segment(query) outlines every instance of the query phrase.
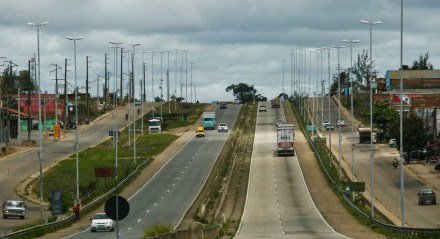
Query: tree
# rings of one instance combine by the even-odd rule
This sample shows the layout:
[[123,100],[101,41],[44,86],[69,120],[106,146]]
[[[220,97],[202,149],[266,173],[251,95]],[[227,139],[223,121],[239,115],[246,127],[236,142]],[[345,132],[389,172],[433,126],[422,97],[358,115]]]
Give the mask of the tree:
[[[399,113],[387,102],[376,102],[374,103],[373,112],[373,123],[386,135],[391,125],[395,120],[399,118]],[[365,117],[369,120],[370,114],[369,110],[368,112],[365,112]]]
[[[344,72],[340,72],[340,78],[339,76],[341,88],[342,90],[343,85],[349,84],[350,83],[348,73]],[[338,84],[338,77],[336,76],[333,77],[333,82],[330,87],[330,95],[332,95],[332,96],[337,94]]]
[[267,97],[262,96],[261,94],[257,94],[255,97],[255,100],[258,101],[267,101]]
[[280,94],[279,94],[278,98],[288,99],[289,98],[287,94],[286,93],[282,93]]
[[225,89],[227,93],[228,92],[232,91],[234,97],[244,103],[255,100],[256,92],[257,92],[253,85],[248,85],[245,83],[239,83],[238,85],[232,84]]
[[360,56],[358,53],[357,61],[355,61],[353,69],[353,73],[356,77],[356,78],[353,83],[365,85],[369,84],[368,83],[367,78],[368,80],[368,76],[371,71],[372,67],[372,63],[370,62],[370,58],[367,50],[363,50],[362,54]]
[[412,64],[411,70],[433,70],[433,66],[429,61],[429,52],[426,52],[424,56],[422,53],[419,57],[418,61],[413,61],[413,66]]
[[[403,143],[404,151],[407,152],[427,146],[426,145],[428,140],[426,127],[424,125],[423,119],[414,113],[410,113],[409,116],[403,119]],[[400,120],[397,116],[391,123],[389,128],[389,132],[391,137],[396,139],[397,142],[400,142]],[[398,143],[398,150],[400,146]]]

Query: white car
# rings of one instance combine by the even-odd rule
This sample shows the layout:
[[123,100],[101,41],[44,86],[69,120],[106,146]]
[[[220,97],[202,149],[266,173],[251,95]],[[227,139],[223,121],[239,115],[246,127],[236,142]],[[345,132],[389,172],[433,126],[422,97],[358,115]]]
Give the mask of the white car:
[[259,107],[259,112],[264,112],[262,111],[267,112],[267,107],[263,105]]
[[325,129],[327,126],[328,125],[331,123],[327,120],[324,120],[323,122],[322,120],[322,125]]
[[327,124],[325,127],[327,132],[328,131],[334,131],[334,129],[335,129],[333,124],[331,123]]
[[227,124],[224,123],[220,123],[218,127],[218,132],[223,132],[221,131],[225,132],[228,132],[228,128]]
[[346,123],[344,119],[340,119],[337,121],[337,125],[340,126],[345,126],[346,124]]
[[99,230],[115,231],[114,230],[114,224],[113,220],[108,217],[105,213],[98,213],[94,215],[94,216],[91,220],[91,232],[95,232]]

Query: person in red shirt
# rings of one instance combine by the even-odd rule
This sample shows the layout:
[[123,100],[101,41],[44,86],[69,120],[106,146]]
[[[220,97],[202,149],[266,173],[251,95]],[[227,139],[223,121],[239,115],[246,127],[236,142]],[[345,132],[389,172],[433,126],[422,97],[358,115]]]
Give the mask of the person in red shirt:
[[75,216],[75,221],[79,221],[79,218],[80,206],[81,205],[77,204],[73,207],[73,212]]

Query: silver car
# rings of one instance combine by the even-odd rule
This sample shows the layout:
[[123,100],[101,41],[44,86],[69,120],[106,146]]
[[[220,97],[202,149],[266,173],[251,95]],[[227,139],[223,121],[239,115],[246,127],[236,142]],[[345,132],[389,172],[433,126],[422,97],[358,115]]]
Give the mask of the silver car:
[[2,210],[3,208],[3,218],[6,219],[9,217],[18,217],[22,219],[25,219],[26,207],[25,203],[23,201],[17,200],[5,200],[3,203]]
[[228,132],[228,128],[227,124],[224,123],[220,123],[218,127],[218,132],[223,132],[221,131],[225,132]]

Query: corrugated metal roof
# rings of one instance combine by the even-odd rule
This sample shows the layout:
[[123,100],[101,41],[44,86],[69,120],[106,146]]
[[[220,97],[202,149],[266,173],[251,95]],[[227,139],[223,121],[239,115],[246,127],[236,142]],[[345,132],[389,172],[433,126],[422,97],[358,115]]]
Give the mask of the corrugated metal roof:
[[[406,79],[440,79],[440,70],[404,70],[403,73],[403,78]],[[389,70],[390,75],[390,79],[400,79],[400,70]]]

